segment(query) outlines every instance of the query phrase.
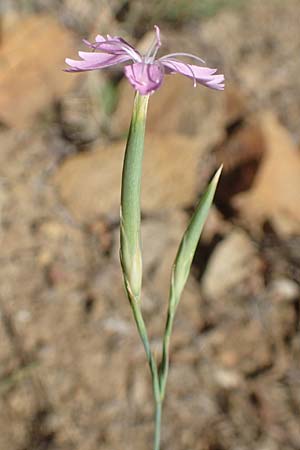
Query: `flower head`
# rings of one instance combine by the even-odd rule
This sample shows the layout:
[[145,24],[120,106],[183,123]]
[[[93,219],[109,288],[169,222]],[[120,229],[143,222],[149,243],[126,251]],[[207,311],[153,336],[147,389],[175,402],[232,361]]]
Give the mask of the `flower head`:
[[[202,59],[194,55],[187,53],[173,53],[157,58],[156,57],[158,51],[161,46],[160,33],[159,27],[155,25],[155,38],[149,49],[145,55],[141,55],[140,52],[123,39],[119,37],[97,35],[93,43],[86,40],[83,42],[93,51],[87,52],[78,52],[82,60],[65,59],[66,63],[71,67],[65,70],[71,72],[77,72],[95,70],[100,69],[122,63],[131,61],[131,64],[125,66],[124,71],[125,75],[133,87],[137,91],[142,95],[146,95],[155,92],[161,85],[165,75],[179,73],[192,79],[195,88],[198,82],[207,87],[217,90],[224,90],[224,74],[216,74],[217,69],[200,66],[199,63],[204,64]],[[185,57],[195,60],[198,64],[192,64],[179,60],[178,57]]]

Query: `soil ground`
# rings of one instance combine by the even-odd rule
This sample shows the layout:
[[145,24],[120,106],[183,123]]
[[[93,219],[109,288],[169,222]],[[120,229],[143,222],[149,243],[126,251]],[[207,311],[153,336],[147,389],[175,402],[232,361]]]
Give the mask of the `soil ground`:
[[[170,269],[180,238],[203,187],[219,163],[224,162],[223,180],[194,262],[192,272],[180,305],[172,339],[171,367],[163,420],[162,450],[300,450],[300,246],[299,193],[300,39],[299,28],[300,6],[299,0],[238,3],[225,8],[176,14],[168,2],[162,10],[155,1],[143,9],[135,0],[123,5],[67,0],[63,1],[4,2],[0,54],[3,70],[0,80],[1,117],[0,144],[1,267],[0,276],[0,450],[82,450],[151,449],[153,429],[150,381],[145,358],[124,292],[118,258],[119,237],[118,201],[122,152],[133,94],[118,70],[72,78],[71,86],[55,78],[63,65],[63,54],[58,53],[64,44],[70,53],[80,46],[80,37],[92,30],[121,34],[137,44],[147,41],[153,23],[160,23],[169,51],[193,51],[226,73],[227,84],[225,94],[192,87],[190,80],[168,77],[162,89],[151,98],[148,127],[149,140],[143,191],[143,240],[144,262],[143,309],[153,347],[158,355],[166,311]],[[25,60],[15,82],[4,74],[11,53],[14,63],[24,56]],[[38,30],[36,37],[24,38],[28,16]],[[31,48],[41,48],[31,69],[29,61]],[[38,93],[37,84],[30,85],[33,75],[47,84]],[[63,32],[47,49],[47,33],[59,33]],[[50,58],[52,67],[44,67],[43,57]],[[50,16],[49,26],[44,26],[45,15]],[[28,83],[20,94],[17,88]]]

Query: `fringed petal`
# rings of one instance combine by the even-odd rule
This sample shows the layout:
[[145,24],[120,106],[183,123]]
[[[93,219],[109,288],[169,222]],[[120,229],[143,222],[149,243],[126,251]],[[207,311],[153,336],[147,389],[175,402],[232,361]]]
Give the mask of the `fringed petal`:
[[93,70],[100,69],[112,66],[129,60],[131,58],[127,55],[114,55],[105,53],[91,52],[79,52],[79,56],[83,59],[81,60],[75,60],[66,58],[65,62],[71,67],[64,70],[70,72],[77,72]]
[[165,73],[170,74],[179,73],[183,75],[193,79],[194,83],[199,83],[213,89],[220,90],[224,89],[224,74],[215,75],[218,69],[213,69],[211,68],[194,65],[182,62],[175,59],[163,58],[159,61],[165,68]]

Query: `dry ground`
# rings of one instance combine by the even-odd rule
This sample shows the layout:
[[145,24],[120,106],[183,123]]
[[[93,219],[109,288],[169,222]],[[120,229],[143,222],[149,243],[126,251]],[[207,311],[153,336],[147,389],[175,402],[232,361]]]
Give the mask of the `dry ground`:
[[[170,266],[181,235],[201,190],[219,163],[225,162],[223,179],[179,309],[172,344],[171,366],[163,428],[163,450],[300,450],[300,370],[300,213],[298,200],[300,196],[299,118],[300,68],[299,1],[252,1],[240,8],[222,9],[209,19],[191,18],[173,28],[165,17],[165,40],[171,50],[195,51],[225,72],[228,86],[224,94],[193,89],[189,81],[174,77],[150,101],[143,198],[144,285],[143,306],[153,345],[158,355],[166,308]],[[59,21],[53,4],[36,2],[44,16],[19,17],[19,12],[4,15],[0,49],[1,71],[0,76],[0,168],[1,244],[0,303],[0,450],[145,450],[151,448],[153,427],[150,382],[145,359],[124,293],[118,259],[118,201],[122,152],[133,94],[122,79],[115,90],[121,71],[75,77],[60,72],[64,56],[70,55],[79,44],[79,32],[110,24],[116,32],[132,33],[138,42],[142,32],[139,16],[125,10],[115,15],[108,9],[94,16],[92,1],[78,20],[81,1],[60,4]],[[111,116],[117,95],[120,102]]]

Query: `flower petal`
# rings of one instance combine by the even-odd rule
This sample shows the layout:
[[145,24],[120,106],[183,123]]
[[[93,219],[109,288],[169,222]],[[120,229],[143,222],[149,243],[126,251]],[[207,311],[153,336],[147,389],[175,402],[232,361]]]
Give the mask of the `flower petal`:
[[98,34],[95,38],[95,42],[92,43],[85,39],[83,41],[87,46],[95,50],[99,50],[105,52],[116,55],[122,55],[128,54],[134,61],[139,62],[142,60],[140,53],[132,46],[126,41],[122,38],[117,36],[113,36],[107,35],[107,38]]
[[183,75],[193,79],[194,81],[216,90],[224,90],[224,74],[214,75],[218,69],[208,68],[181,62],[175,59],[162,58],[159,62],[166,68],[165,73],[170,74],[179,73]]
[[104,36],[100,35],[97,35],[95,39],[95,42],[99,43],[101,42],[105,42],[107,40]]
[[164,76],[164,72],[162,67],[160,63],[155,62],[153,63],[136,63],[129,65],[124,68],[125,75],[134,88],[136,90],[142,95],[146,95],[153,92],[159,88],[162,83]]
[[224,75],[222,74],[218,74],[220,75],[213,75],[211,78],[211,80],[200,82],[200,83],[205,85],[206,86],[216,90],[224,90],[225,85],[224,82]]
[[64,70],[70,72],[74,72],[87,71],[91,70],[100,69],[124,62],[129,60],[130,56],[126,54],[124,55],[114,55],[106,53],[90,52],[79,52],[79,56],[83,59],[81,60],[75,60],[66,58],[65,62],[71,67]]

